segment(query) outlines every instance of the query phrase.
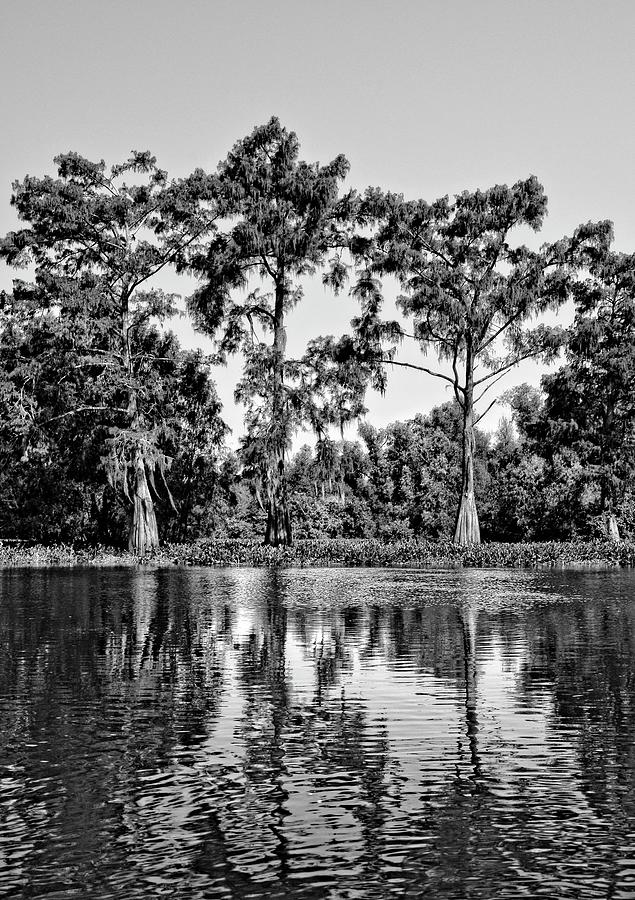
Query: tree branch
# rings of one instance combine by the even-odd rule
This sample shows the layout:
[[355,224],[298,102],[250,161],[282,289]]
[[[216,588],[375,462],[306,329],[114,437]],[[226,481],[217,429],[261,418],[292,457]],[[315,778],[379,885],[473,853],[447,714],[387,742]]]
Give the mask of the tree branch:
[[490,384],[486,386],[480,394],[479,397],[474,400],[475,404],[479,402],[484,396],[499,380],[503,378],[507,370],[498,375]]
[[488,406],[474,421],[474,426],[476,426],[484,417],[494,405],[498,402],[498,398],[494,398]]
[[516,320],[522,316],[524,310],[518,310],[517,312],[501,325],[499,329],[479,347],[479,352],[483,351],[490,345]]
[[453,386],[455,386],[455,383],[453,379],[443,374],[424,367],[409,363],[396,361],[394,360],[382,359],[382,363],[396,366],[409,368],[411,369],[424,372],[435,377],[445,380]]
[[100,411],[121,412],[125,413],[129,410],[121,408],[114,408],[110,406],[84,406],[64,413],[46,420],[42,424],[46,425],[70,416],[89,411]]
[[474,382],[474,387],[493,378],[501,373],[504,373],[522,361],[539,355],[541,351],[540,349],[536,349],[529,352],[517,356],[511,361],[496,369]]

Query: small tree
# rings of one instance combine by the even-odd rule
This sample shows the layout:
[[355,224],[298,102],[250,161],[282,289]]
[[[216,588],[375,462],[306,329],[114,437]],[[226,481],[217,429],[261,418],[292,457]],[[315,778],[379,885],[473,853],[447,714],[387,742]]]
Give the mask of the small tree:
[[[150,321],[161,322],[174,313],[174,297],[157,288],[151,280],[168,265],[178,263],[184,251],[213,228],[215,211],[192,200],[195,179],[172,185],[149,152],[134,152],[128,160],[107,169],[104,162],[92,162],[73,152],[56,157],[58,178],[29,176],[13,185],[12,204],[29,227],[8,234],[0,243],[0,257],[16,267],[34,264],[40,301],[56,314],[61,350],[74,354],[76,367],[85,373],[99,399],[86,403],[83,397],[64,411],[65,416],[96,416],[98,422],[116,413],[109,444],[107,467],[111,479],[130,501],[131,513],[129,547],[140,555],[158,545],[158,533],[151,487],[155,472],[163,474],[168,461],[160,445],[161,424],[149,416],[147,382],[155,360],[134,343],[137,335]],[[130,185],[123,179],[127,176],[134,178]]]
[[[385,362],[425,372],[450,383],[463,415],[461,495],[453,538],[458,545],[481,541],[474,489],[475,427],[495,401],[479,414],[476,406],[503,375],[525,358],[551,358],[563,340],[562,328],[543,325],[525,328],[529,319],[562,303],[569,294],[568,265],[577,246],[585,240],[592,241],[604,233],[603,228],[583,227],[571,241],[564,241],[536,250],[510,244],[510,233],[522,225],[539,231],[548,205],[542,186],[533,176],[510,187],[501,184],[485,191],[464,192],[451,201],[446,197],[429,204],[424,201],[405,202],[402,197],[369,190],[358,214],[362,224],[377,223],[375,237],[357,239],[355,251],[369,266],[355,289],[365,306],[357,325],[362,341]],[[396,324],[379,323],[380,286],[375,277],[391,273],[397,277],[404,292],[398,301],[401,311],[414,322],[413,336],[424,352],[434,347],[440,360],[449,363],[449,373],[396,360],[394,350],[385,352],[384,338],[404,334]]]
[[[293,434],[303,425],[312,426],[319,433],[335,422],[341,426],[361,411],[361,375],[356,366],[351,341],[324,338],[312,343],[301,361],[287,358],[287,316],[303,297],[300,280],[326,265],[335,252],[326,280],[338,286],[341,263],[336,253],[348,244],[347,225],[350,219],[350,197],[339,197],[339,186],[349,168],[343,155],[324,166],[299,161],[299,140],[274,118],[237,143],[209,183],[218,195],[227,226],[202,253],[190,254],[190,269],[205,280],[188,302],[198,327],[217,339],[221,354],[242,352],[245,361],[242,377],[235,390],[236,400],[246,406],[246,435],[243,445],[243,458],[257,485],[257,492],[267,516],[265,542],[272,545],[289,544],[292,538],[287,499],[286,458]],[[257,279],[269,286],[269,291],[262,294]]]

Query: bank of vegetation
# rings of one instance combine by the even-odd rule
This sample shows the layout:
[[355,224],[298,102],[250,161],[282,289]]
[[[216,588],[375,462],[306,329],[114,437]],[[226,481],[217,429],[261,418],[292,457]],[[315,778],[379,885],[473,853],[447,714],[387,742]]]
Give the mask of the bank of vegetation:
[[141,566],[164,567],[181,566],[290,568],[295,567],[492,568],[588,568],[602,570],[620,567],[632,567],[635,563],[635,543],[625,540],[618,542],[604,539],[542,542],[496,542],[467,545],[460,545],[450,540],[399,539],[390,541],[374,539],[298,539],[291,545],[273,547],[258,540],[220,538],[185,544],[166,544],[141,557],[127,550],[100,546],[88,546],[0,543],[0,568],[45,567],[102,567]]
[[[517,236],[542,227],[548,200],[536,177],[429,202],[371,188],[362,193],[342,188],[349,166],[343,155],[324,165],[302,162],[297,136],[273,119],[236,143],[217,170],[170,179],[148,151],[109,167],[71,152],[57,157],[55,176],[28,176],[14,183],[12,203],[22,225],[0,240],[0,257],[14,269],[13,289],[0,294],[0,540],[26,541],[27,545],[3,544],[1,554],[65,554],[66,550],[34,551],[32,544],[115,548],[113,559],[162,558],[194,563],[425,564],[448,561],[490,566],[600,558],[629,563],[634,525],[635,256],[613,250],[611,222],[584,223],[559,240],[529,248]],[[368,389],[388,390],[395,367],[414,369],[422,382],[436,377],[449,386],[450,402],[379,430],[363,419]],[[299,358],[288,354],[289,316],[314,281],[332,292],[350,292],[360,307],[345,335],[316,334]],[[178,299],[161,285],[168,271],[196,277],[198,286],[186,302],[194,327],[212,339],[213,352],[184,350],[170,327]],[[230,451],[212,373],[235,354],[244,364],[234,395],[246,412],[239,450]],[[503,377],[525,358],[558,363],[539,388],[521,384],[505,394],[507,414],[493,435],[480,428]],[[570,301],[576,312],[570,328],[544,324],[544,315]],[[290,453],[302,428],[312,431],[313,443]],[[385,301],[386,287],[400,291],[395,310]],[[67,551],[96,559],[101,550]]]

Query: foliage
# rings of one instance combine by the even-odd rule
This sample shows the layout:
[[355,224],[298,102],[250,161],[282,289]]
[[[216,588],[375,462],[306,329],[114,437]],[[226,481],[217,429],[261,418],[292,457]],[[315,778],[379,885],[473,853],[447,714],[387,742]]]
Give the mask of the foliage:
[[[56,393],[54,401],[59,417],[89,416],[98,432],[110,431],[109,452],[103,454],[113,483],[132,506],[131,540],[139,541],[138,550],[158,544],[153,499],[146,484],[164,475],[169,463],[161,446],[162,424],[153,414],[157,393],[162,394],[160,366],[165,358],[149,350],[144,333],[173,314],[175,297],[154,286],[153,278],[167,266],[178,263],[184,251],[212,229],[215,214],[193,202],[191,181],[172,185],[149,152],[133,152],[128,160],[107,168],[104,162],[94,163],[73,152],[56,157],[57,178],[27,176],[13,185],[12,203],[27,227],[10,233],[0,241],[0,257],[15,266],[35,266],[35,284],[15,283],[12,302],[16,308],[24,304],[47,322],[48,347],[21,358],[12,375],[22,390],[41,379],[43,362],[55,354],[55,363],[66,370],[66,378],[47,383]],[[41,432],[46,424],[46,413],[35,422]],[[35,417],[35,398],[30,398]],[[144,528],[139,528],[142,511]]]
[[[346,159],[341,155],[325,166],[300,161],[298,139],[274,118],[237,143],[208,184],[215,191],[227,226],[203,250],[190,254],[189,269],[205,280],[188,302],[197,326],[216,338],[220,356],[240,352],[244,360],[243,375],[236,387],[235,398],[246,407],[246,432],[241,452],[246,471],[253,480],[258,501],[267,515],[266,542],[274,544],[291,542],[285,466],[293,435],[306,423],[323,439],[331,424],[341,428],[363,411],[362,400],[365,381],[350,339],[315,338],[301,360],[287,357],[287,316],[303,297],[301,279],[332,263],[324,278],[337,287],[343,247],[347,246],[351,199],[339,196],[339,187],[349,168]],[[263,294],[257,280],[268,284],[269,292]]]
[[595,494],[594,513],[610,516],[619,511],[626,491],[635,474],[634,430],[635,424],[635,397],[632,386],[635,380],[635,256],[606,251],[582,256],[587,274],[575,286],[576,317],[569,333],[566,348],[567,362],[556,373],[543,378],[543,387],[546,395],[542,418],[538,431],[549,452],[562,454],[563,448],[576,455],[589,491]]
[[[315,542],[330,539],[343,560],[393,559],[384,545],[395,544],[395,561],[412,550],[441,559],[450,538],[471,548],[450,559],[524,559],[523,540],[573,540],[634,534],[635,256],[611,251],[611,223],[581,225],[570,238],[533,250],[514,241],[518,228],[539,230],[546,211],[545,193],[535,178],[426,203],[369,188],[363,196],[341,189],[349,167],[343,155],[324,165],[301,161],[298,138],[274,118],[238,142],[212,175],[201,171],[172,182],[149,152],[133,152],[128,160],[110,167],[69,152],[56,158],[56,176],[28,177],[14,183],[12,203],[23,225],[0,240],[0,259],[31,272],[0,295],[0,538],[122,546],[126,529],[136,556],[157,549],[160,535],[171,544],[209,539],[290,545],[292,519],[297,540],[328,556]],[[366,388],[386,390],[388,366],[403,366],[443,379],[453,388],[454,400],[412,419],[378,428],[364,421],[357,440],[344,440],[344,429],[363,415]],[[336,293],[351,279],[360,308],[350,336],[313,336],[301,357],[287,352],[287,326],[306,286],[315,276]],[[201,282],[187,304],[196,325],[215,339],[213,355],[183,350],[166,325],[176,309],[176,297],[162,289],[159,278],[171,267],[196,274]],[[537,388],[521,384],[502,395],[512,412],[492,436],[478,428],[494,385],[523,358],[554,359],[564,347],[564,364]],[[234,396],[244,407],[246,430],[237,453],[228,450],[211,369],[238,352],[245,363]],[[401,286],[400,310],[411,323],[410,332],[383,314],[382,278],[395,277]],[[568,331],[531,322],[569,297],[575,301],[575,321]],[[406,339],[440,359],[440,369],[404,361],[397,352]],[[481,538],[512,541],[519,549],[475,551]],[[316,444],[291,454],[294,438],[304,428],[312,431]],[[262,551],[254,560],[305,559],[304,553]],[[421,549],[429,539],[440,542],[435,552]]]
[[[386,194],[374,189],[367,192],[358,212],[361,223],[377,225],[372,239],[358,239],[354,248],[358,256],[367,261],[367,270],[356,290],[364,301],[363,314],[357,322],[360,339],[383,362],[420,370],[449,382],[463,414],[462,446],[462,486],[454,536],[458,543],[479,541],[480,533],[475,501],[474,467],[475,449],[474,429],[489,407],[477,414],[476,406],[503,375],[524,358],[551,358],[563,340],[562,329],[541,324],[527,329],[529,319],[564,302],[569,292],[568,268],[581,244],[604,241],[608,225],[579,228],[572,240],[544,246],[537,252],[511,243],[510,233],[523,225],[538,231],[546,213],[547,199],[537,179],[533,176],[510,187],[500,184],[486,191],[463,192],[451,202],[446,196],[430,204],[422,200],[407,202],[400,195]],[[380,323],[379,285],[372,276],[396,275],[404,292],[398,301],[404,315],[413,319],[413,337],[424,353],[433,348],[441,361],[448,362],[451,374],[396,360],[394,347],[386,349],[385,339],[406,334],[394,323]],[[478,365],[485,374],[475,374]]]
[[162,565],[248,566],[451,567],[457,566],[521,568],[534,567],[587,567],[599,569],[635,565],[635,544],[626,540],[619,543],[603,540],[508,543],[484,543],[480,545],[458,546],[450,541],[420,541],[413,538],[388,542],[372,539],[298,539],[292,547],[270,547],[256,539],[246,540],[224,538],[204,541],[193,544],[169,544],[142,559],[133,554],[104,547],[78,548],[68,545],[49,547],[38,545],[28,546],[0,543],[0,566],[80,565],[135,565],[139,563]]

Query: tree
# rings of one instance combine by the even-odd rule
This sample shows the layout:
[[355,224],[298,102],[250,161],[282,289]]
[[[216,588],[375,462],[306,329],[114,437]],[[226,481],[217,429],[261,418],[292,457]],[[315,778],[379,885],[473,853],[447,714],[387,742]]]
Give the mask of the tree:
[[103,402],[96,389],[97,381],[88,366],[82,366],[72,343],[82,337],[53,307],[53,296],[36,284],[15,281],[13,293],[3,295],[0,319],[0,381],[4,388],[0,411],[1,529],[6,536],[45,540],[101,539],[94,529],[100,527],[92,513],[95,494],[104,483],[100,461],[105,449],[109,424],[114,424],[115,414],[100,413],[92,419],[87,415],[70,416],[69,409],[79,407],[92,409]]
[[207,507],[215,504],[220,479],[219,464],[220,451],[227,429],[220,416],[221,405],[209,373],[209,361],[200,350],[179,353],[174,375],[169,385],[171,389],[165,398],[166,408],[164,414],[170,423],[168,449],[172,458],[171,473],[172,493],[177,511],[175,521],[170,529],[174,539],[182,541],[189,537],[208,511]]
[[[198,176],[172,185],[149,152],[133,152],[129,159],[108,169],[103,161],[94,163],[73,152],[56,157],[58,178],[28,176],[14,183],[12,201],[19,216],[30,225],[5,237],[0,243],[0,257],[15,266],[34,265],[39,302],[55,314],[61,349],[74,357],[74,367],[84,375],[92,390],[78,393],[61,416],[90,416],[98,427],[116,413],[107,448],[107,469],[111,480],[129,501],[131,509],[129,547],[139,555],[159,545],[154,503],[156,474],[163,478],[169,461],[160,446],[161,423],[153,419],[149,411],[147,382],[160,360],[134,342],[148,322],[162,322],[174,312],[174,297],[157,288],[152,279],[167,266],[179,262],[185,250],[212,230],[216,212],[200,202],[200,190],[193,191]],[[86,403],[86,393],[92,393],[93,399]],[[132,175],[134,184],[123,180]]]
[[635,472],[634,434],[635,422],[635,396],[632,389],[635,379],[635,255],[607,251],[594,253],[592,248],[581,252],[581,262],[586,268],[585,276],[575,283],[573,290],[576,308],[575,320],[569,332],[566,348],[566,364],[557,372],[542,379],[546,396],[541,435],[550,447],[565,447],[575,452],[584,468],[587,481],[597,486],[599,507],[607,537],[616,541],[620,538],[616,514],[626,487]]
[[[363,314],[356,324],[362,341],[382,361],[419,370],[449,382],[463,415],[461,495],[454,532],[454,542],[464,544],[481,541],[474,487],[475,427],[495,401],[478,415],[476,405],[509,370],[524,358],[551,358],[563,340],[563,329],[541,325],[531,328],[524,327],[529,319],[562,303],[569,294],[567,264],[581,241],[592,241],[604,233],[603,227],[584,226],[571,241],[562,241],[535,251],[510,243],[510,233],[523,226],[539,231],[547,208],[547,200],[540,182],[533,176],[510,187],[501,184],[485,191],[464,192],[451,201],[446,196],[430,204],[422,200],[407,203],[402,197],[369,189],[360,208],[359,221],[364,225],[377,223],[373,238],[359,237],[354,248],[357,256],[368,264],[355,290],[363,302]],[[395,350],[385,351],[385,338],[405,335],[396,323],[380,323],[378,316],[381,298],[378,276],[395,274],[404,292],[398,301],[401,311],[415,323],[412,336],[424,352],[434,347],[440,360],[449,362],[449,373],[395,359]]]
[[[348,161],[341,155],[325,166],[299,161],[299,140],[274,118],[237,143],[210,182],[216,190],[227,228],[217,234],[204,251],[190,254],[189,268],[204,280],[188,302],[197,326],[217,339],[221,354],[242,352],[244,359],[243,375],[236,388],[235,399],[245,405],[247,432],[242,451],[246,471],[254,477],[257,493],[267,516],[265,542],[272,545],[292,543],[285,465],[292,435],[305,423],[321,434],[332,424],[343,425],[362,411],[362,370],[357,366],[351,339],[322,338],[312,342],[301,361],[287,358],[287,315],[302,299],[301,279],[332,261],[324,281],[339,286],[342,266],[338,252],[348,244],[347,224],[350,218],[350,196],[339,197],[339,186],[348,171]],[[269,285],[270,293],[262,293],[256,279]]]

